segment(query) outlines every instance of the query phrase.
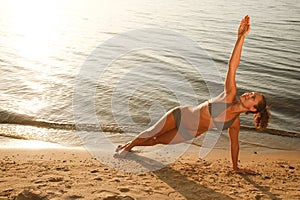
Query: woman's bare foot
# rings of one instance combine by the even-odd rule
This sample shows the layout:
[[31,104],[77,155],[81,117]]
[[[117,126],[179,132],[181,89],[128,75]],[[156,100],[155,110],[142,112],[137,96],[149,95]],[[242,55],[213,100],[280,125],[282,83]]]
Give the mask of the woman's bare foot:
[[131,151],[132,147],[131,146],[131,142],[128,143],[124,145],[118,145],[117,149],[115,150],[116,152],[114,155],[115,158],[125,158],[127,154]]
[[115,153],[114,156],[114,158],[126,158],[127,154],[131,151],[125,151],[127,150],[124,149],[120,150],[121,151]]
[[115,151],[117,153],[124,148],[125,145],[118,145],[118,146]]

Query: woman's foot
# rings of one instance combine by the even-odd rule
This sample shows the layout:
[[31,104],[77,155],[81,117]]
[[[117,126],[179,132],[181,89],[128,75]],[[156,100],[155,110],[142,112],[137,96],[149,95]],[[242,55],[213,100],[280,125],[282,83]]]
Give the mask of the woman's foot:
[[127,154],[131,151],[132,147],[131,146],[131,142],[128,143],[124,145],[118,145],[118,146],[115,151],[117,152],[114,155],[115,158],[125,158]]
[[129,152],[130,151],[126,151],[125,149],[120,150],[122,151],[117,152],[114,154],[114,158],[126,158],[126,157]]
[[125,148],[123,146],[125,145],[118,145],[118,146],[115,151],[117,153],[121,150],[123,149],[121,148]]

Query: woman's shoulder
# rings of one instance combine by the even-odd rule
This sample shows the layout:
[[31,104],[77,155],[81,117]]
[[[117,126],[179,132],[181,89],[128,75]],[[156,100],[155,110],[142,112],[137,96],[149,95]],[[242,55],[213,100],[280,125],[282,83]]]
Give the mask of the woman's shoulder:
[[221,93],[221,94],[216,97],[209,100],[208,99],[208,103],[212,104],[215,103],[233,103],[237,101],[236,95],[228,94],[227,94],[224,92]]

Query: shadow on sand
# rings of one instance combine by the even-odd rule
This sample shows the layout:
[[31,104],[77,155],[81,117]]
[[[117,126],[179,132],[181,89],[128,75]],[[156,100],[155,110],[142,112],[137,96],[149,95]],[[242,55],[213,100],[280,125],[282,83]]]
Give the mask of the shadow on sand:
[[158,170],[151,172],[154,174],[161,180],[163,181],[187,199],[203,200],[212,199],[219,199],[226,200],[233,199],[228,196],[224,194],[215,191],[211,189],[197,183],[183,175],[178,171],[175,170],[168,166],[164,166],[163,164],[152,159],[135,154],[132,154],[125,159],[133,160],[151,171],[155,165]]
[[255,187],[263,193],[268,196],[269,196],[270,199],[275,200],[280,200],[282,199],[278,197],[274,194],[269,191],[265,187],[258,184],[249,178],[247,175],[242,175],[241,173],[241,177],[245,179],[247,182]]

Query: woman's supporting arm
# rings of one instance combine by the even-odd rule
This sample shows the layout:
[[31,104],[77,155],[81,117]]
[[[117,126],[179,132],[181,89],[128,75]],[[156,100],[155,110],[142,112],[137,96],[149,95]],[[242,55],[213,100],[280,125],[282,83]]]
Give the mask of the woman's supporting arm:
[[235,171],[238,170],[238,164],[239,146],[239,142],[238,138],[240,127],[238,118],[234,123],[232,127],[230,127],[228,131],[229,131],[230,141],[231,152],[232,164],[233,168]]
[[235,98],[236,94],[236,80],[235,82],[236,71],[240,62],[241,52],[242,52],[242,48],[246,35],[249,33],[250,29],[250,18],[246,15],[242,20],[239,27],[238,32],[238,37],[231,55],[228,65],[228,69],[225,82],[224,89],[225,93]]
[[237,173],[244,174],[249,174],[253,175],[256,174],[255,172],[249,169],[240,169],[238,166],[239,148],[239,141],[238,137],[240,128],[240,121],[238,118],[231,127],[229,129],[230,142],[231,150],[231,154],[233,170]]

